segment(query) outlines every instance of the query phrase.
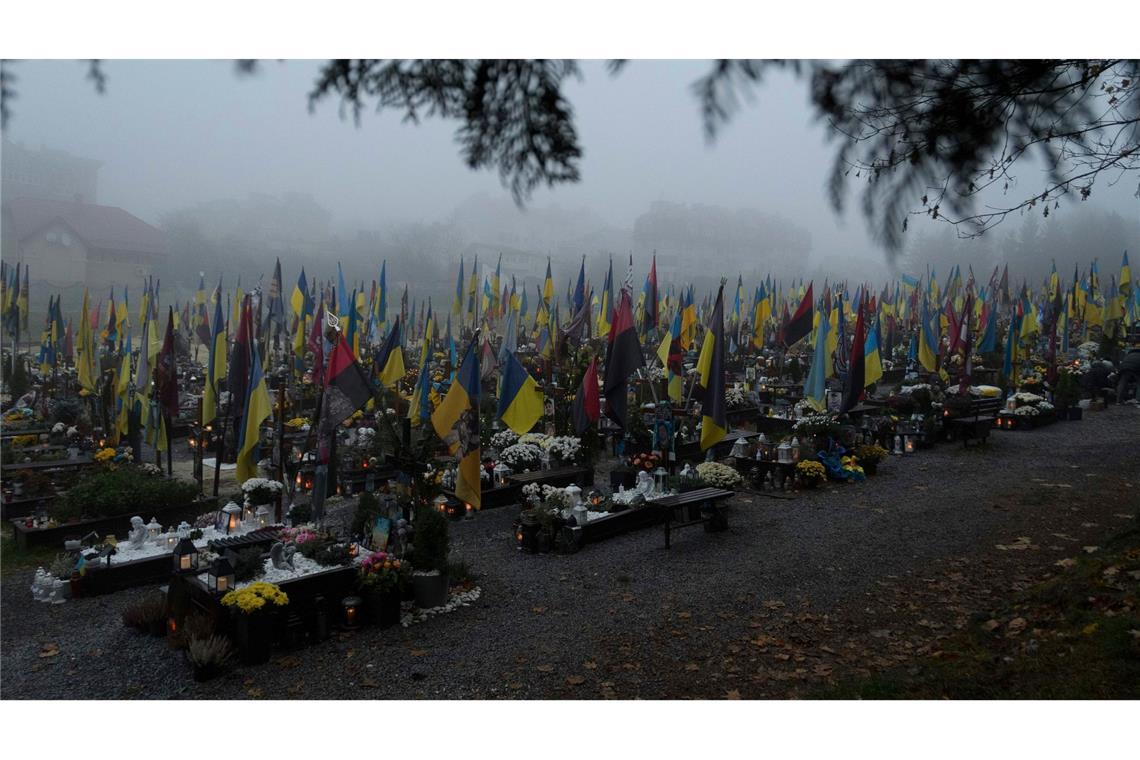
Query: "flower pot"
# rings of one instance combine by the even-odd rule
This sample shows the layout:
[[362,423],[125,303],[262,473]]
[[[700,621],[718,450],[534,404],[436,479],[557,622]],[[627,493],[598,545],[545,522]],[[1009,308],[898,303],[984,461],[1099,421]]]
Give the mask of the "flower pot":
[[213,679],[220,675],[220,668],[213,664],[208,664],[204,665],[193,665],[193,678],[195,682],[205,682]]
[[263,664],[269,660],[272,649],[272,618],[268,614],[261,612],[250,614],[238,613],[236,629],[236,641],[238,649],[239,658],[243,664]]
[[401,619],[401,601],[399,591],[382,594],[379,601],[379,618],[378,622],[381,628],[391,627],[399,624]]
[[436,572],[432,574],[413,574],[413,581],[416,606],[422,609],[428,609],[441,606],[446,603],[448,594],[448,578],[446,574]]

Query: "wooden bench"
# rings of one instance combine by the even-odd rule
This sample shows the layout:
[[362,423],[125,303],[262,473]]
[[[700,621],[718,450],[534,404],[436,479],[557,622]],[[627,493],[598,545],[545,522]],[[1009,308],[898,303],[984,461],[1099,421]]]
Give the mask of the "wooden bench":
[[[704,525],[706,532],[716,532],[726,530],[728,525],[725,510],[719,503],[735,495],[734,491],[710,487],[706,487],[683,493],[665,496],[651,502],[664,513],[665,549],[671,548],[671,534],[673,530],[696,525]],[[679,512],[680,522],[673,522]]]
[[986,398],[979,397],[971,399],[969,407],[964,413],[956,416],[944,418],[944,427],[956,437],[962,440],[965,447],[971,439],[980,439],[983,443],[987,442],[989,433],[994,426],[997,414],[1003,405],[1003,401],[998,397]]

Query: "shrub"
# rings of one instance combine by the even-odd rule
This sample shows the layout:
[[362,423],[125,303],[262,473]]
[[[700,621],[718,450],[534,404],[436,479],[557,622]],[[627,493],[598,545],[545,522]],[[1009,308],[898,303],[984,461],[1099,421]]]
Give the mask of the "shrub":
[[191,640],[188,647],[188,656],[192,664],[198,668],[211,668],[220,669],[229,665],[233,658],[234,650],[228,638],[218,635],[213,635],[206,638]]
[[144,512],[159,506],[172,506],[190,503],[196,496],[198,487],[193,483],[164,477],[144,472],[141,467],[127,466],[111,470],[104,470],[90,474],[74,486],[64,496],[55,500],[49,509],[49,514],[58,521],[64,522],[81,517],[97,518]]
[[364,492],[359,497],[350,528],[351,535],[356,536],[365,535],[374,521],[375,517],[380,515],[380,506],[378,498],[372,493]]
[[60,554],[52,563],[49,570],[50,574],[55,578],[61,580],[69,580],[76,565],[76,559],[68,554]]
[[150,593],[127,606],[122,613],[122,621],[126,626],[145,631],[153,624],[164,620],[165,612],[165,598],[162,594]]
[[449,539],[449,526],[447,518],[441,513],[431,508],[421,507],[417,512],[414,528],[413,550],[413,565],[418,570],[427,572],[434,571],[445,573],[448,569]]
[[262,576],[265,572],[264,556],[260,548],[254,547],[235,552],[231,559],[231,563],[234,569],[235,582],[244,582],[253,580]]

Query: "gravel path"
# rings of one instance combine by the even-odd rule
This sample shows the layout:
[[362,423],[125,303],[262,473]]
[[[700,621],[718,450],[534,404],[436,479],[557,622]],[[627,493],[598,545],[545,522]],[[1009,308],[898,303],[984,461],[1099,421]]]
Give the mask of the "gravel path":
[[[2,686],[4,698],[473,698],[789,696],[848,671],[862,672],[923,654],[923,639],[954,628],[994,597],[1021,587],[1085,545],[1093,545],[1135,520],[1140,501],[1140,408],[1115,406],[1075,423],[1059,423],[1034,432],[994,432],[987,447],[944,444],[907,459],[890,458],[867,483],[832,487],[786,500],[742,493],[732,503],[729,532],[709,535],[696,528],[676,533],[672,550],[664,550],[661,530],[645,530],[586,547],[576,555],[523,555],[512,546],[513,508],[483,511],[475,520],[452,523],[453,550],[478,575],[483,597],[474,605],[406,629],[357,631],[205,684],[195,684],[181,655],[120,625],[118,612],[143,589],[51,606],[30,600],[30,574],[12,574],[2,582]],[[1023,535],[1032,538],[1031,550],[999,550]],[[41,659],[42,646],[58,643],[60,654]]]

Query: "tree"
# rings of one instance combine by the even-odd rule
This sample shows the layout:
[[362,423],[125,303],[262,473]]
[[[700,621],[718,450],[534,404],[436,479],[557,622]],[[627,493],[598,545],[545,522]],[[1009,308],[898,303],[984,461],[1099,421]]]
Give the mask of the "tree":
[[[1140,168],[1140,102],[1137,93],[1140,60],[1066,60],[854,60],[849,62],[718,60],[693,86],[709,140],[736,114],[741,98],[750,98],[771,69],[785,69],[808,79],[812,106],[837,146],[829,182],[830,201],[837,212],[843,209],[851,176],[864,183],[860,205],[874,236],[893,254],[899,252],[911,215],[950,224],[964,237],[980,236],[1013,213],[1040,207],[1044,218],[1066,198],[1090,199],[1095,183],[1103,176],[1114,183]],[[339,97],[340,108],[358,121],[365,107],[401,112],[412,123],[431,116],[459,121],[456,137],[466,164],[473,169],[495,168],[520,205],[539,186],[579,181],[581,154],[572,108],[562,91],[564,81],[581,76],[575,60],[360,60],[331,60],[323,66],[309,95],[310,109],[326,98]],[[15,88],[9,65],[0,63],[0,115],[6,124]],[[1016,190],[1016,171],[1037,161],[1046,179],[1033,182],[1029,192]],[[87,76],[101,92],[107,82],[97,61],[92,63]],[[628,63],[614,60],[608,67],[616,76]],[[242,71],[256,69],[257,61],[239,62]]]

